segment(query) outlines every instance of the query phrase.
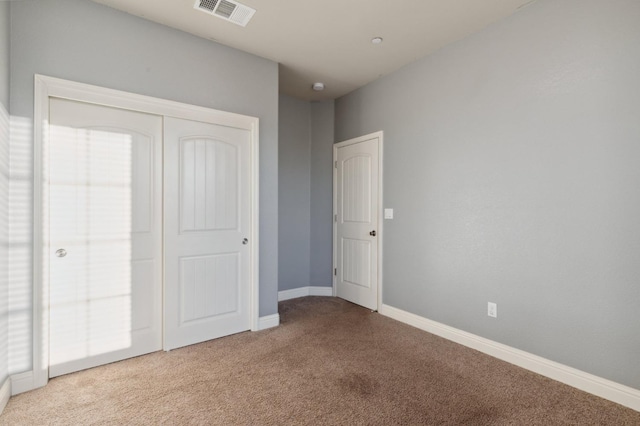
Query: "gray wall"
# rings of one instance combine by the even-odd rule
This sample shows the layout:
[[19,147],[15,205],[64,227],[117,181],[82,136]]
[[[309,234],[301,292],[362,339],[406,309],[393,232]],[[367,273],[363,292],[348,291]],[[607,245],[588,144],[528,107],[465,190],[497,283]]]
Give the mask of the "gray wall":
[[[54,2],[40,0],[11,3],[11,87],[10,106],[12,115],[25,130],[12,137],[11,159],[16,158],[15,174],[12,164],[12,194],[18,201],[12,207],[12,241],[16,245],[10,261],[17,266],[11,272],[11,287],[15,294],[16,305],[26,304],[22,312],[30,322],[31,275],[30,233],[32,177],[30,167],[32,155],[32,142],[29,134],[33,111],[33,78],[36,73],[258,117],[260,124],[260,316],[277,313],[278,253],[278,145],[278,69],[276,63],[129,15],[86,0],[58,0]],[[10,342],[12,372],[31,368],[24,357],[30,353],[30,324],[23,324],[10,331],[17,339]]]
[[309,286],[332,286],[332,166],[334,123],[334,101],[306,102],[281,94],[279,109],[279,287],[280,291]]
[[0,1],[0,101],[8,110],[9,100],[9,69],[10,47],[10,35],[9,2],[4,1]]
[[8,264],[9,256],[8,252],[9,236],[8,232],[9,210],[9,121],[8,106],[9,96],[9,6],[9,2],[0,2],[0,139],[0,387],[8,376]]
[[279,284],[278,289],[282,291],[309,285],[310,246],[310,103],[280,94],[279,113],[279,192],[279,203],[278,207],[279,217],[278,235],[279,255]]
[[333,210],[332,206],[333,180],[333,170],[332,166],[334,135],[334,101],[311,102],[311,126],[310,135],[311,139],[310,190],[311,207],[310,216],[310,286],[332,286],[332,235],[333,231],[332,224]]
[[[387,304],[638,389],[640,385],[638,358],[640,351],[640,220],[640,47],[640,2],[636,0],[541,0],[503,21],[336,101],[336,140],[343,140],[379,130],[384,130],[384,205],[395,208],[395,219],[385,221],[383,299]],[[487,300],[498,303],[498,319],[487,317]]]

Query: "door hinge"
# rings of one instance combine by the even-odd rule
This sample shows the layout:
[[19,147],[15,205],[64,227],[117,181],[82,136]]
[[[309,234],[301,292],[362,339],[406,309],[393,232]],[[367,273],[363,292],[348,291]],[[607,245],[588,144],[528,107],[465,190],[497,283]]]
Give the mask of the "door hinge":
[[337,276],[337,268],[334,268],[334,276]]
[[337,168],[338,162],[336,161],[334,161],[334,168],[338,169]]
[[337,222],[337,214],[335,214],[334,217],[334,222]]

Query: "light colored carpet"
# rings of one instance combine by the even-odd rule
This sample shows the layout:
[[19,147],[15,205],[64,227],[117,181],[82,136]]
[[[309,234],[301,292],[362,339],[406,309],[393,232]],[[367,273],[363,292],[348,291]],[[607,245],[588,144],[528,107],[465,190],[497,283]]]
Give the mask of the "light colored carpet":
[[307,297],[280,303],[281,326],[260,332],[248,332],[164,353],[160,352],[52,379],[47,387],[13,397],[0,418],[2,425],[95,425],[99,424],[166,425],[378,424],[497,425],[640,425],[640,413],[585,393],[335,298]]

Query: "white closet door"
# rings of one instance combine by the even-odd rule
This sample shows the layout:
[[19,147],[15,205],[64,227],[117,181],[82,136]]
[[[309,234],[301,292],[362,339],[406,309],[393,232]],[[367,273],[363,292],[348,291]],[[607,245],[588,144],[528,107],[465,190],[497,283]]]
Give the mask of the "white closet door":
[[173,118],[165,118],[165,309],[165,350],[205,341],[250,329],[250,246],[253,242],[248,240],[251,234],[250,131],[235,128]]
[[337,169],[336,180],[337,199],[336,258],[337,275],[336,284],[337,296],[372,310],[377,310],[378,302],[378,203],[379,166],[378,159],[378,147],[379,141],[377,137],[354,143],[347,141],[336,149],[336,165]]
[[49,214],[50,334],[49,373],[51,377],[155,351],[162,348],[162,203],[162,117],[66,100],[51,99],[49,137]]

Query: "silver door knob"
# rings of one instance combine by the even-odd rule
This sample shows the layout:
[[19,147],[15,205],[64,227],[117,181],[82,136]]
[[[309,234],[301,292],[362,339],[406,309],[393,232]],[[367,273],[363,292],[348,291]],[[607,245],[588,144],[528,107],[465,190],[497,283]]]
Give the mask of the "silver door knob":
[[66,256],[67,254],[66,250],[64,249],[58,249],[55,253],[56,256],[61,258]]
[[246,238],[245,238],[242,240],[242,244],[245,245],[249,244],[248,243],[248,239]]

